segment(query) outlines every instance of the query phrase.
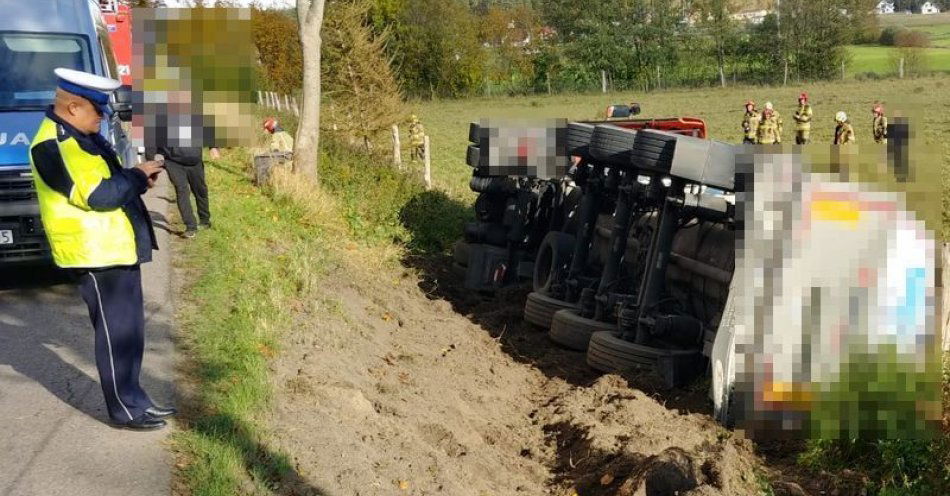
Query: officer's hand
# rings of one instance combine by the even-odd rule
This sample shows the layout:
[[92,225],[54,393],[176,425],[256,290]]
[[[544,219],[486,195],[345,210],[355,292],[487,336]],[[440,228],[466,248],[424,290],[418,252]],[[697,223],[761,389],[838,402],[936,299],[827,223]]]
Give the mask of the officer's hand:
[[164,168],[162,164],[164,162],[152,161],[146,161],[136,167],[136,168],[142,171],[149,178],[158,176]]

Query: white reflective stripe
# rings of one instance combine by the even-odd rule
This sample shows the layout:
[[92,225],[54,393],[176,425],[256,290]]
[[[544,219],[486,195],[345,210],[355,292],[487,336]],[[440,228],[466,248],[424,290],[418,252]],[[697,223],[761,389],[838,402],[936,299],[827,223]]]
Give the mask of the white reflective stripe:
[[115,376],[115,370],[111,345],[111,340],[108,326],[102,303],[101,296],[98,286],[97,281],[92,272],[89,272],[90,277],[92,278],[97,295],[97,299],[104,328],[107,341],[107,345],[109,352],[109,359],[113,382],[113,387],[117,400],[125,412],[128,416],[130,421],[134,420],[129,411],[122,402],[117,390],[117,382]]

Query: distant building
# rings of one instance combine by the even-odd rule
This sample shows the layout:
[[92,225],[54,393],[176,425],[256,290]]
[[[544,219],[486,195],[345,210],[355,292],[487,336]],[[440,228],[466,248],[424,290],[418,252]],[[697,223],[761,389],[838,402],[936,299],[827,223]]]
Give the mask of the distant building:
[[922,14],[936,14],[941,12],[940,8],[933,2],[929,1],[921,5],[920,9]]
[[894,2],[884,0],[880,1],[875,9],[876,13],[880,15],[892,14],[895,13],[895,6]]
[[748,10],[739,12],[731,15],[730,17],[734,20],[741,21],[753,24],[761,24],[771,12],[765,9],[759,10]]

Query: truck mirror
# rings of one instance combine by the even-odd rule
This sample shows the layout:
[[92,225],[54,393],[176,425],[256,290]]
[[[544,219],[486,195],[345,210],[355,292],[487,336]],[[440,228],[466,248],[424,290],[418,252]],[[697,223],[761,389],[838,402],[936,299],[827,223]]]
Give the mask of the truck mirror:
[[115,102],[112,104],[114,109],[118,115],[120,120],[124,122],[128,122],[132,120],[132,90],[130,85],[123,85],[115,91]]

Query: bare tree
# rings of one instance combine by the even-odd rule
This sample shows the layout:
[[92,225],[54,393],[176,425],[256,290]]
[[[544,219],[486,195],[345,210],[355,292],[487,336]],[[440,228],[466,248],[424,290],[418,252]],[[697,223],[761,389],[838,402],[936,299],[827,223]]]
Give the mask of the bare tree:
[[298,27],[303,53],[303,103],[299,120],[294,149],[293,173],[318,181],[320,124],[321,86],[321,49],[322,42],[321,33],[324,16],[325,0],[297,0]]

